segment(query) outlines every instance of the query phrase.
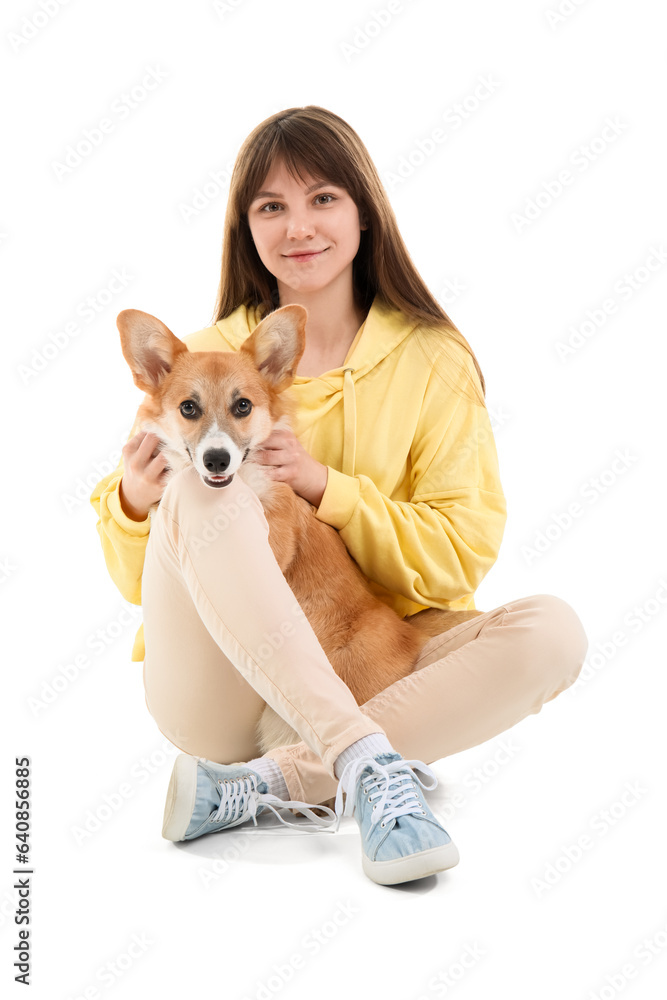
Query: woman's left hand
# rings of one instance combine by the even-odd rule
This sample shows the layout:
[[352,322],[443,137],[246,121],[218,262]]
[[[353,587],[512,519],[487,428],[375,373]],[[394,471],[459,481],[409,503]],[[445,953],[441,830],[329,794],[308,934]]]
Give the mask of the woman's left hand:
[[305,450],[292,431],[284,428],[277,428],[258,446],[253,451],[252,458],[272,479],[287,483],[294,491],[316,507],[320,504],[328,480],[328,468],[316,460]]

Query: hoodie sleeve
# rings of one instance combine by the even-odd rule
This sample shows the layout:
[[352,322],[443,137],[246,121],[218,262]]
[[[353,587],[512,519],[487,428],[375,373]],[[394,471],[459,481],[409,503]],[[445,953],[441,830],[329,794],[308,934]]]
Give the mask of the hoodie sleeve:
[[[123,511],[120,500],[119,488],[124,469],[122,457],[117,468],[101,480],[94,489],[90,497],[90,501],[98,516],[97,527],[107,568],[112,579],[123,597],[129,602],[137,605],[141,605],[141,582],[145,553],[150,527],[150,514],[144,521],[138,522],[131,519]],[[136,420],[128,439],[132,438],[139,427]]]
[[506,523],[506,503],[499,477],[497,453],[487,407],[473,401],[464,393],[477,372],[467,351],[458,393],[446,388],[437,369],[430,376],[406,466],[410,477],[410,500],[394,500],[380,492],[367,475],[348,476],[329,466],[327,486],[315,516],[337,528],[349,552],[368,579],[420,606],[442,608],[473,594],[497,558]]

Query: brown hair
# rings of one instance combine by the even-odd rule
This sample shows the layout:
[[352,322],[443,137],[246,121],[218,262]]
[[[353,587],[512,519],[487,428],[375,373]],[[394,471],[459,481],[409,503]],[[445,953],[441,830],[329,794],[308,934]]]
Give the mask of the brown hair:
[[[301,171],[346,188],[368,228],[360,232],[360,245],[352,264],[354,299],[359,309],[367,313],[376,296],[414,321],[422,321],[415,330],[432,366],[451,387],[452,370],[457,368],[459,386],[461,373],[473,390],[473,398],[484,406],[485,384],[482,372],[470,345],[427,288],[417,270],[402,239],[392,207],[370,155],[356,132],[341,117],[317,105],[287,109],[270,116],[253,130],[241,146],[232,173],[224,227],[221,273],[213,324],[227,317],[242,304],[259,306],[261,316],[280,306],[276,280],[263,264],[252,241],[246,212],[273,165],[282,161],[292,175],[303,179]],[[461,353],[461,347],[470,354],[479,383]]]

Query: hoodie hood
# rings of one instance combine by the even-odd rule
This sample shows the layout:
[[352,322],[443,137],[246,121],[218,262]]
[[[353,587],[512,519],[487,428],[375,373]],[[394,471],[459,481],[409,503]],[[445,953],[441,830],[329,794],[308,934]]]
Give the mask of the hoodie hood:
[[[294,432],[300,439],[317,420],[342,400],[343,410],[343,458],[341,472],[349,476],[355,476],[355,448],[357,437],[356,383],[366,376],[404,341],[419,323],[376,296],[367,315],[349,349],[343,365],[318,377],[296,375],[292,386],[286,391],[292,393],[299,405]],[[258,307],[242,305],[227,317],[216,324],[220,332],[234,350],[238,350],[247,337],[254,331],[260,320]]]

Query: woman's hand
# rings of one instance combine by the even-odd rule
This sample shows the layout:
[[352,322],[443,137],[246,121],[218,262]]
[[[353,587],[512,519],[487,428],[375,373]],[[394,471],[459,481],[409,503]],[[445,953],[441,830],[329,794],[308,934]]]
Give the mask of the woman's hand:
[[124,469],[119,488],[121,506],[126,515],[136,521],[146,520],[150,508],[160,500],[168,478],[165,472],[168,464],[163,452],[157,450],[160,439],[152,432],[140,431],[127,442],[122,450]]
[[328,480],[328,468],[308,454],[291,430],[280,428],[275,430],[260,445],[253,450],[252,458],[272,479],[287,483],[294,491],[316,507],[320,504]]

